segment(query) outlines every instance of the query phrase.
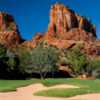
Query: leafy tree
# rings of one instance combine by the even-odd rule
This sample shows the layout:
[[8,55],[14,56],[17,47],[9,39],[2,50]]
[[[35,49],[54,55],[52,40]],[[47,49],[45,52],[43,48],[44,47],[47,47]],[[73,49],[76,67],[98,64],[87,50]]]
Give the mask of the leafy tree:
[[86,55],[83,53],[81,51],[79,47],[76,47],[72,49],[67,52],[67,57],[66,55],[67,59],[67,63],[68,61],[69,66],[71,69],[73,73],[74,78],[75,77],[81,75],[86,74],[86,68],[88,63]]
[[19,60],[16,54],[13,52],[9,50],[7,50],[7,55],[8,59],[6,63],[8,67],[7,70],[10,72],[12,72],[15,71],[13,72],[18,71],[19,61]]
[[51,46],[44,48],[40,46],[38,46],[38,47],[32,50],[32,56],[33,54],[32,58],[33,66],[33,71],[39,73],[42,79],[43,78],[44,78],[48,72],[52,72],[52,73],[57,70],[56,64],[58,59],[57,53],[55,48],[51,47]]
[[44,78],[48,72],[53,72],[57,69],[56,68],[57,57],[55,48],[51,47],[50,46],[45,48],[42,44],[38,44],[38,45],[37,47],[33,49],[28,51],[28,50],[25,49],[21,50],[20,54],[19,52],[20,67],[20,71],[25,74],[25,73],[30,74],[36,73],[40,75],[41,78]]
[[[27,72],[27,67],[28,69],[31,65],[32,66],[31,53],[30,54],[31,50],[30,52],[26,49],[24,48],[17,48],[16,53],[17,57],[18,55],[19,63],[19,69],[20,73],[24,74],[28,73],[32,73],[31,72]],[[31,71],[31,70],[30,69],[30,71]]]

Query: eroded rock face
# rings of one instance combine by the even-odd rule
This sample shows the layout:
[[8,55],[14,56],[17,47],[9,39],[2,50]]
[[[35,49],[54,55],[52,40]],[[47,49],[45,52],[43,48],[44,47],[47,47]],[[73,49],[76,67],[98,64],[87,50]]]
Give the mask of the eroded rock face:
[[66,32],[72,28],[78,27],[78,21],[73,11],[61,4],[56,4],[51,7],[50,17],[50,21],[48,29],[49,32],[61,33],[64,32],[62,33]]
[[62,4],[56,4],[51,7],[50,16],[50,21],[48,27],[48,31],[41,35],[41,33],[37,33],[32,39],[32,40],[27,41],[23,41],[21,37],[20,36],[17,26],[12,16],[6,13],[0,13],[0,43],[5,45],[7,47],[15,47],[18,45],[22,47],[23,46],[27,48],[34,48],[42,41],[47,44],[50,45],[54,46],[60,49],[66,49],[73,48],[75,45],[80,44],[82,47],[82,51],[83,51],[89,55],[99,55],[100,57],[100,40],[96,40],[96,30],[93,24],[88,20],[84,17],[81,16],[77,14],[73,11],[67,7]]
[[31,48],[35,48],[37,46],[37,42],[38,44],[41,40],[43,36],[41,33],[37,33],[33,38],[32,40],[28,41],[24,41],[21,45],[25,47]]
[[67,32],[73,29],[74,28],[78,28],[85,31],[86,32],[93,33],[90,35],[94,35],[92,36],[96,37],[96,33],[94,25],[88,20],[84,17],[80,16],[70,9],[62,4],[56,4],[51,7],[50,16],[50,22],[48,28],[48,32],[50,33],[49,36],[51,35],[52,36],[58,36],[56,35],[60,36],[63,35],[67,35]]
[[[73,11],[67,7],[62,4],[56,4],[51,7],[50,16],[50,21],[48,27],[48,32],[46,32],[44,38],[45,36],[45,39],[49,44],[57,47],[58,48],[67,48],[67,49],[71,48],[76,45],[79,44],[83,46],[83,51],[89,55],[96,55],[98,51],[99,53],[100,48],[96,46],[96,42],[95,44],[96,38],[96,29],[94,25],[87,19],[84,17],[77,14]],[[98,50],[97,48],[98,48],[99,48]]]
[[17,45],[17,44],[21,43],[22,39],[21,38],[16,24],[12,16],[6,13],[0,13],[0,43],[3,44],[8,47],[12,47]]

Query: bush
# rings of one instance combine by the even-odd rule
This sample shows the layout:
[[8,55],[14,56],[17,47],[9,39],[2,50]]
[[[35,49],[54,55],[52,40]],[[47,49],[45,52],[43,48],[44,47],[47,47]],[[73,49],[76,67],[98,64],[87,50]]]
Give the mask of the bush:
[[0,59],[3,60],[6,58],[6,54],[7,50],[4,46],[0,44]]
[[7,68],[6,61],[6,51],[7,51],[5,47],[4,46],[0,44],[0,78],[4,77],[5,75],[6,77],[6,66]]
[[89,64],[87,68],[88,73],[89,72],[91,76],[98,78],[100,78],[100,60],[94,59],[92,60],[91,61],[90,59]]

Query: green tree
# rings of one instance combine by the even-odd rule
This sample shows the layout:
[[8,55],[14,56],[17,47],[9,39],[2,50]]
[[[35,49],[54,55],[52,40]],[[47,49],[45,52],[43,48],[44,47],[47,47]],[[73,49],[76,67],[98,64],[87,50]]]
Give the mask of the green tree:
[[44,78],[48,72],[54,73],[52,72],[57,71],[57,66],[56,66],[58,58],[58,56],[55,48],[54,48],[50,46],[45,48],[40,46],[36,47],[36,48],[32,50],[32,56],[31,60],[32,58],[33,67],[33,71],[39,73],[41,78]]
[[96,77],[99,78],[100,78],[100,60],[96,59],[92,59],[94,60],[90,60],[89,63],[89,64],[86,70],[87,70],[88,73],[92,76],[96,78]]
[[8,61],[7,59],[6,63],[8,67],[7,70],[12,73],[13,72],[17,71],[16,72],[18,71],[19,61],[17,55],[13,52],[9,50],[7,50],[7,54],[6,54],[8,58]]
[[32,66],[31,53],[30,54],[31,51],[26,50],[28,49],[23,48],[19,48],[21,47],[17,48],[16,53],[17,57],[18,55],[19,63],[19,69],[20,73],[24,74],[29,73],[27,74],[31,74],[31,70],[29,71],[30,70],[27,71],[28,68],[29,70],[30,66]]
[[65,57],[67,57],[67,61],[69,65],[69,66],[71,69],[73,73],[73,76],[76,77],[80,75],[87,74],[86,71],[86,69],[88,62],[86,55],[83,53],[81,51],[79,47],[74,47],[76,48],[73,48],[67,52],[67,56]]
[[27,74],[31,74],[35,73],[39,74],[41,78],[44,78],[48,72],[52,72],[53,73],[56,69],[56,64],[57,60],[56,49],[52,47],[49,47],[51,46],[45,48],[42,44],[38,44],[38,45],[37,47],[33,49],[28,51],[29,50],[24,49],[20,50],[21,52],[19,54],[20,67],[19,68],[21,72],[25,74],[25,73]]

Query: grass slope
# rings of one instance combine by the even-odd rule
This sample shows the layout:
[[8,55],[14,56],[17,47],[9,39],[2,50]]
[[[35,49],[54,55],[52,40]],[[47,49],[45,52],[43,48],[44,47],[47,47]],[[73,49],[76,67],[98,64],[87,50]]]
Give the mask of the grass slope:
[[93,80],[86,80],[72,79],[68,79],[64,78],[66,79],[62,78],[64,79],[49,79],[41,80],[37,79],[23,80],[0,80],[0,92],[2,92],[15,91],[16,89],[16,88],[24,86],[31,84],[37,83],[41,83],[45,85],[46,86],[53,86],[59,84],[67,84],[79,86],[80,88],[67,89],[59,88],[55,90],[56,89],[52,89],[43,91],[41,91],[34,94],[40,96],[44,96],[59,97],[68,97],[82,94],[93,93],[100,93],[100,81],[99,79]]
[[96,79],[97,80],[86,80],[72,79],[46,79],[48,80],[44,80],[43,83],[44,85],[49,86],[55,85],[58,84],[69,84],[78,86],[81,88],[65,89],[59,88],[55,90],[56,89],[51,89],[42,91],[35,93],[35,95],[42,96],[58,97],[69,97],[77,95],[85,94],[90,93],[100,93],[100,80]]
[[24,86],[35,83],[38,83],[40,81],[37,79],[32,79],[28,80],[0,80],[0,92],[2,92],[15,91],[16,89],[16,88]]

